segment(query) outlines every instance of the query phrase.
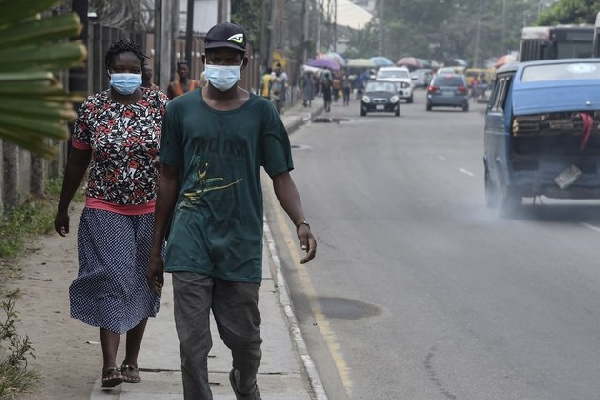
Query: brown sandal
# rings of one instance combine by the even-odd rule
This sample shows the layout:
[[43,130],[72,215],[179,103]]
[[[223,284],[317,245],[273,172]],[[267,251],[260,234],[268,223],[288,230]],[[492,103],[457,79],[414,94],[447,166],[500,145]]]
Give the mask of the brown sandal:
[[138,383],[142,380],[141,379],[139,372],[139,368],[136,366],[126,364],[122,364],[120,368],[120,372],[122,377],[123,382],[130,383]]
[[118,367],[109,367],[104,369],[102,373],[101,382],[101,387],[115,387],[123,382],[123,378],[121,374],[121,369]]

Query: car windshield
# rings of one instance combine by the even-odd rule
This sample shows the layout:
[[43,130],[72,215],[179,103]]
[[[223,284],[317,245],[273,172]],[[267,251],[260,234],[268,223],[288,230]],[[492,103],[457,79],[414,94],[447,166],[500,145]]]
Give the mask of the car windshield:
[[390,82],[385,82],[371,81],[367,83],[367,85],[365,91],[370,92],[382,91],[387,92],[394,92],[396,91],[396,87],[394,83]]
[[462,86],[463,84],[463,80],[460,76],[452,75],[442,75],[444,76],[439,76],[435,78],[434,86]]
[[566,63],[543,65],[533,65],[525,67],[522,72],[521,81],[524,82],[543,81],[564,80],[583,80],[600,79],[600,62],[579,62],[577,63]]
[[410,77],[408,71],[404,70],[380,70],[379,73],[378,78],[381,79],[410,79]]

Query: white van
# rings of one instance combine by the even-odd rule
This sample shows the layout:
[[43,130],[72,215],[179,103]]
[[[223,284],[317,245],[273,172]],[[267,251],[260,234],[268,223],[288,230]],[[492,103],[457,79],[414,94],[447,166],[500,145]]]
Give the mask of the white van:
[[378,80],[382,80],[393,81],[397,83],[400,98],[406,100],[407,103],[413,103],[413,92],[412,81],[411,77],[410,72],[407,67],[381,67],[377,73],[376,78]]

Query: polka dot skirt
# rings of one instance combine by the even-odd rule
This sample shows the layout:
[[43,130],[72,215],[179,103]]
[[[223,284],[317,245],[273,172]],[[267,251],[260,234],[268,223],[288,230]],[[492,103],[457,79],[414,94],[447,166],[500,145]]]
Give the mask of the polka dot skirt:
[[156,316],[160,303],[160,296],[155,295],[148,286],[145,276],[150,257],[154,219],[154,214],[135,215],[131,216],[98,209],[84,208],[80,221],[78,236],[79,268],[78,277],[71,283],[70,292],[71,316],[93,326],[104,328],[121,335],[134,327],[143,319]]

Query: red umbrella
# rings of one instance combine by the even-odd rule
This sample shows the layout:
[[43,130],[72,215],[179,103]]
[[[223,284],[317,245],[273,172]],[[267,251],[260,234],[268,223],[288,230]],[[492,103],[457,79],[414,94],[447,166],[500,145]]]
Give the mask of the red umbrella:
[[404,66],[413,68],[418,69],[418,68],[422,68],[422,66],[421,62],[417,58],[411,57],[404,57],[397,61],[396,65],[400,66]]

